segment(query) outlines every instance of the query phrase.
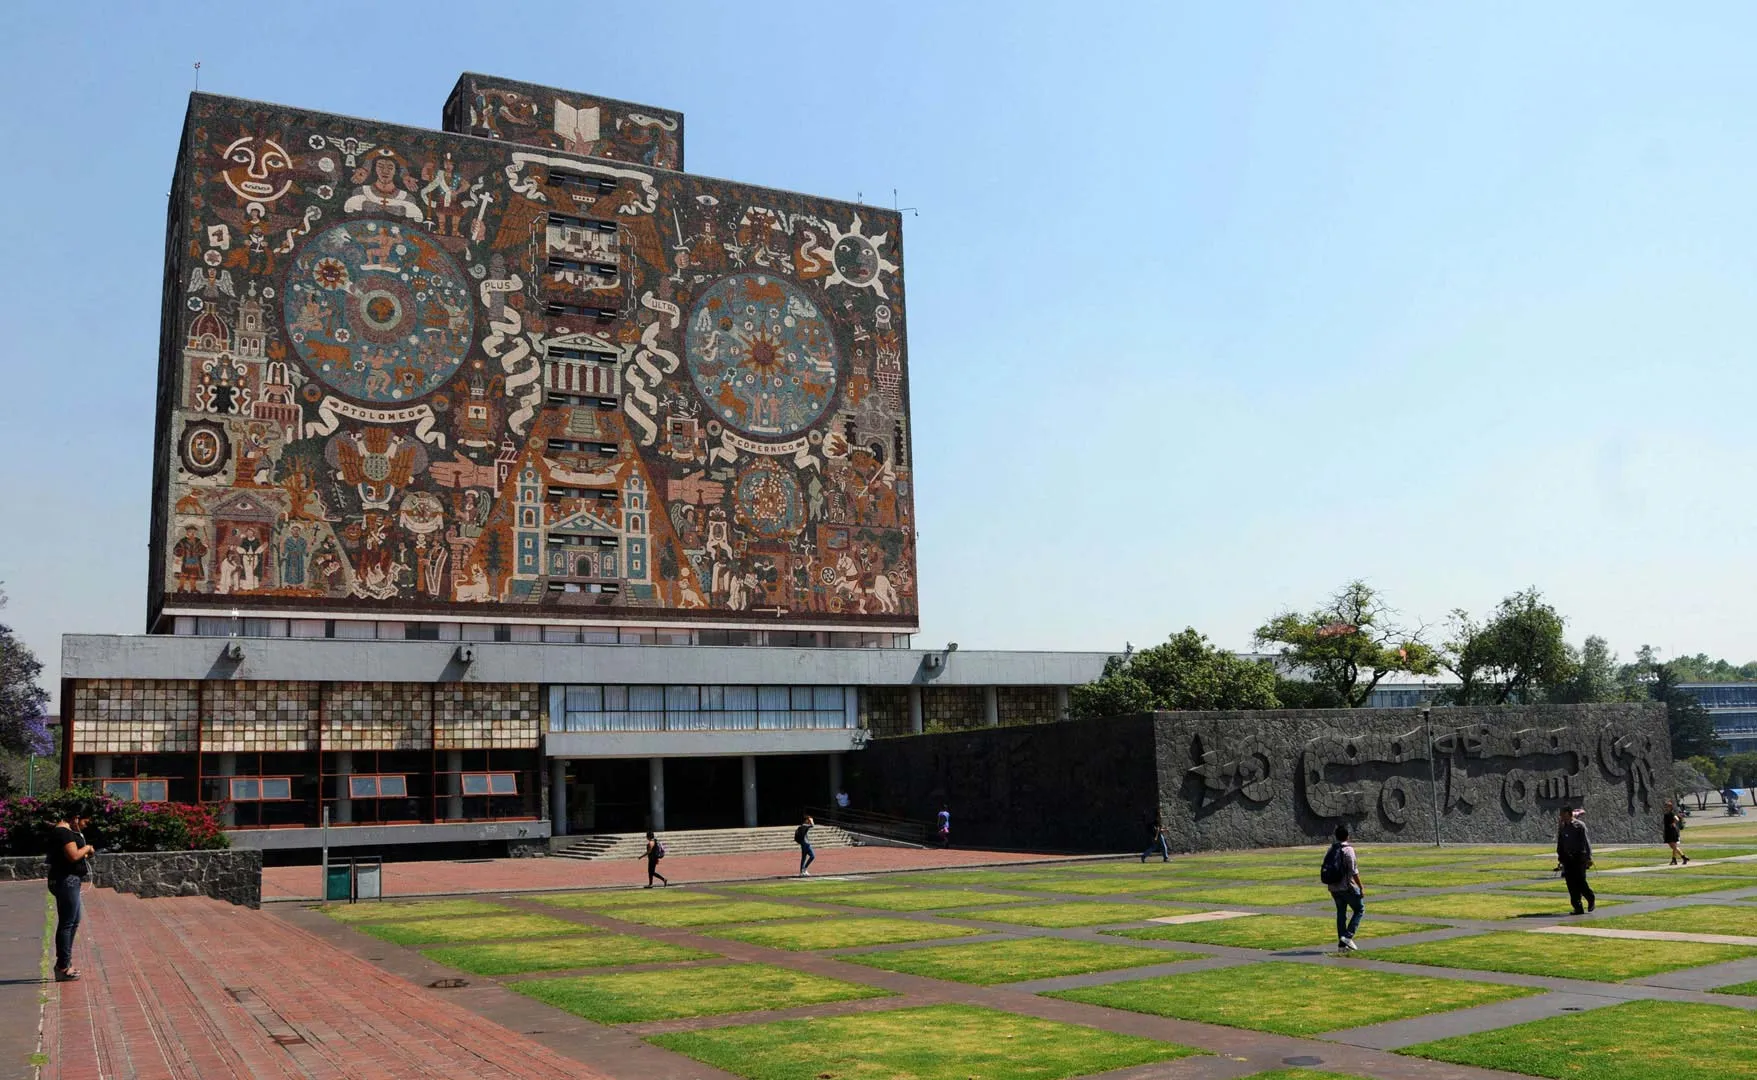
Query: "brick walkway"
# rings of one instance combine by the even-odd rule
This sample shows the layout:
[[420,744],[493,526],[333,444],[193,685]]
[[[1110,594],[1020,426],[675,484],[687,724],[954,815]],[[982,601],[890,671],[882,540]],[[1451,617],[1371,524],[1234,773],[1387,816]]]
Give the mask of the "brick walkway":
[[[488,892],[495,893],[632,886],[646,883],[644,860],[591,861],[561,858],[392,862],[383,867],[383,887],[385,896],[401,896]],[[813,866],[814,876],[1051,861],[1062,856],[956,850],[863,847],[823,849]],[[661,862],[661,872],[675,883],[697,883],[787,876],[796,873],[799,858],[793,852],[761,852],[730,855],[670,857]],[[264,900],[320,899],[320,866],[268,867],[263,873]]]

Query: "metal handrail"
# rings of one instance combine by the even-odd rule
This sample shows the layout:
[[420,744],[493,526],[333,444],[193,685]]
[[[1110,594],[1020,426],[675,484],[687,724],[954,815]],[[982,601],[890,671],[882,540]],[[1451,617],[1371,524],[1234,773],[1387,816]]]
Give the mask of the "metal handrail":
[[914,844],[925,844],[929,835],[929,825],[914,819],[868,811],[836,807],[811,807],[806,810],[820,824],[837,826],[851,831]]

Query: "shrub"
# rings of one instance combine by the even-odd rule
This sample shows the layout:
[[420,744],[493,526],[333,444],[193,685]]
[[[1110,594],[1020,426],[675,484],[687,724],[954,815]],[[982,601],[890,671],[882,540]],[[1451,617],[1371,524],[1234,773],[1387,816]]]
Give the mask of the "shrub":
[[0,854],[29,856],[45,854],[54,822],[77,812],[93,819],[86,832],[87,841],[105,852],[136,852],[226,848],[230,843],[208,807],[173,803],[143,804],[118,800],[83,787],[72,787],[41,796],[0,799]]

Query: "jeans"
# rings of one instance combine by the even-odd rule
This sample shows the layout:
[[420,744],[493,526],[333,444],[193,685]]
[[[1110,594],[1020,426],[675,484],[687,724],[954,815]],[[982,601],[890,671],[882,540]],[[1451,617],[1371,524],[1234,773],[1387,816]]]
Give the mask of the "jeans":
[[815,853],[811,845],[808,841],[801,841],[801,851],[800,872],[803,874],[809,866],[815,859]]
[[[1356,889],[1351,887],[1343,891],[1331,893],[1335,904],[1338,939],[1352,939],[1357,930],[1364,913],[1364,901],[1362,893]],[[1352,918],[1348,915],[1352,909]]]
[[82,915],[81,892],[82,880],[76,876],[50,882],[49,889],[55,900],[57,919],[55,938],[56,958],[55,971],[66,971],[71,967],[74,940]]
[[1141,856],[1143,861],[1150,855],[1157,851],[1161,856],[1163,861],[1169,861],[1169,852],[1167,839],[1163,836],[1155,836]]
[[1586,881],[1586,867],[1577,863],[1564,864],[1563,875],[1569,894],[1572,909],[1576,914],[1584,912],[1582,901],[1595,906],[1597,897]]

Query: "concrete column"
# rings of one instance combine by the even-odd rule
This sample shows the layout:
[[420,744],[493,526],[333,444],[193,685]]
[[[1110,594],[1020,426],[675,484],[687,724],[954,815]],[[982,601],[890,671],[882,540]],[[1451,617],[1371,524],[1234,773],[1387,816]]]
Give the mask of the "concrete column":
[[[230,793],[223,784],[222,789],[227,797],[219,814],[221,826],[232,827],[236,825],[236,808],[229,798]],[[217,768],[219,776],[228,777],[236,775],[237,770],[235,753],[223,753],[219,755]]]
[[98,779],[112,778],[113,773],[113,760],[111,755],[93,755],[94,777]]
[[567,763],[565,759],[556,758],[551,760],[551,815],[553,836],[567,835],[568,810],[567,803],[566,771]]
[[649,798],[651,829],[656,832],[664,831],[665,825],[664,758],[654,757],[649,760]]
[[741,759],[742,771],[744,824],[748,829],[758,826],[758,808],[756,766],[756,759],[754,755],[744,755]]
[[984,687],[985,724],[992,727],[999,725],[998,689],[994,686]]
[[351,822],[351,799],[349,781],[352,771],[352,751],[341,751],[336,754],[335,774],[336,794],[332,816],[333,823],[344,824]]
[[446,818],[455,820],[464,818],[464,810],[461,773],[462,769],[462,752],[453,750],[446,753],[446,792],[447,796],[446,807]]
[[839,753],[832,753],[828,755],[829,790],[830,800],[828,804],[833,807],[837,805],[834,797],[843,790],[843,755]]
[[1069,716],[1070,704],[1069,687],[1059,685],[1056,689],[1056,720],[1066,720]]
[[921,687],[913,685],[908,687],[908,696],[910,731],[916,734],[922,733],[924,729],[924,716]]

